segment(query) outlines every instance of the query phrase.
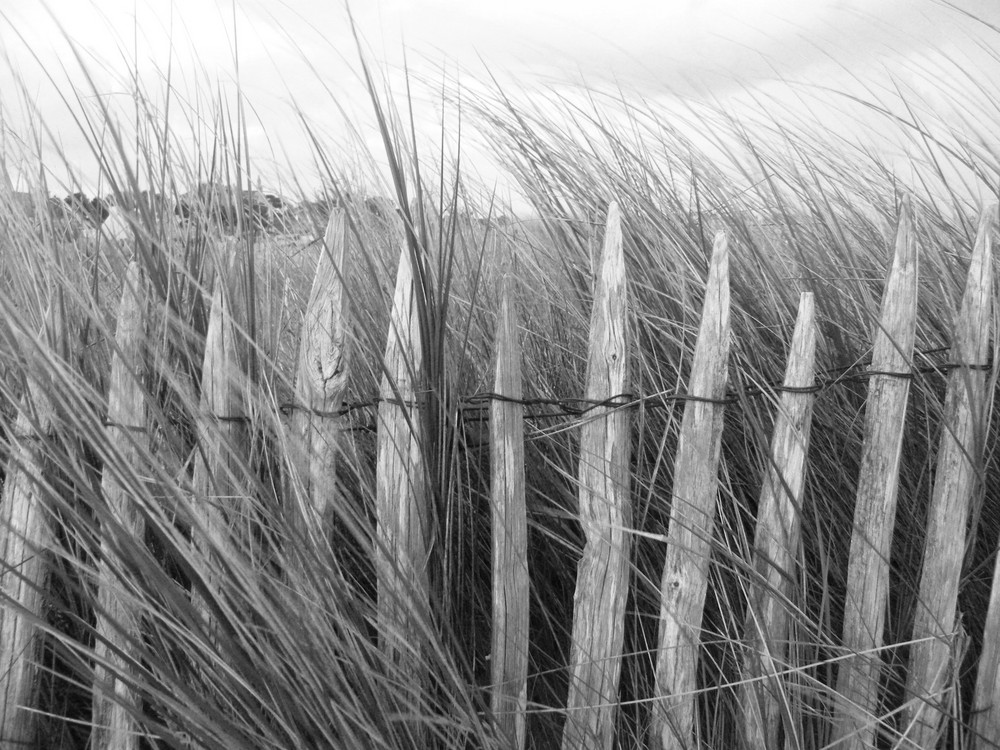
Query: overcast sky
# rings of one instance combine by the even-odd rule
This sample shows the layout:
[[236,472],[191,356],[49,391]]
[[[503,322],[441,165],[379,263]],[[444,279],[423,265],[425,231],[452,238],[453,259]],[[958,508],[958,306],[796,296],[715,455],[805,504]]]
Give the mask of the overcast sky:
[[[789,81],[845,88],[894,83],[915,90],[929,106],[947,107],[950,89],[964,85],[961,71],[971,71],[982,86],[1000,79],[1000,67],[986,39],[1000,39],[987,25],[1000,26],[1000,0],[957,0],[958,11],[937,0],[489,0],[364,0],[351,7],[369,57],[398,87],[403,59],[419,79],[439,79],[441,67],[471,80],[492,71],[508,89],[566,89],[583,81],[592,86],[617,85],[651,99],[691,98],[726,102],[759,90],[780,98]],[[239,85],[248,102],[252,155],[271,188],[292,170],[310,185],[310,150],[300,117],[319,130],[333,153],[353,154],[347,122],[357,127],[367,145],[377,148],[344,4],[323,0],[50,0],[46,2],[0,2],[0,93],[6,148],[30,138],[28,113],[35,108],[81,180],[91,186],[97,167],[62,99],[78,93],[93,106],[95,93],[126,117],[131,105],[128,82],[137,73],[142,91],[160,108],[168,71],[175,94],[175,116],[189,106],[208,113],[219,91],[229,98]],[[433,130],[435,109],[430,93],[420,93],[420,126]],[[82,56],[94,85],[85,84],[73,48]],[[53,169],[55,181],[65,174]]]

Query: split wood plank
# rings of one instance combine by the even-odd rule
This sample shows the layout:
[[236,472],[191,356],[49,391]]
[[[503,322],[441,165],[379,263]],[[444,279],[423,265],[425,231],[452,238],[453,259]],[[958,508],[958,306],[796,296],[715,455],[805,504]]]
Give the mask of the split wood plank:
[[[587,413],[581,430],[579,472],[579,516],[586,540],[578,568],[574,605],[567,716],[562,739],[562,750],[610,750],[614,738],[627,596],[631,514],[630,486],[631,420],[629,409],[611,406],[595,408]],[[620,209],[614,202],[608,210],[603,250],[596,283],[591,321],[585,398],[597,402],[625,393],[629,387],[629,354],[626,315],[628,303]]]
[[920,748],[935,748],[949,704],[960,697],[948,694],[948,686],[957,682],[953,637],[960,580],[966,545],[966,530],[971,502],[980,484],[987,420],[985,396],[988,358],[992,324],[993,267],[990,236],[994,228],[996,209],[996,205],[982,213],[961,305],[955,325],[951,361],[955,366],[948,375],[943,426],[928,517],[926,540],[906,686],[907,706],[904,716],[909,738]]
[[655,677],[655,698],[652,711],[651,746],[664,750],[680,750],[695,746],[696,677],[703,613],[707,590],[718,489],[718,473],[726,391],[730,332],[729,252],[727,235],[720,232],[715,237],[700,327],[687,391],[692,398],[686,402],[675,463],[665,561],[662,577],[658,650]]
[[[803,292],[801,296],[786,369],[771,445],[771,461],[763,482],[758,508],[753,561],[754,580],[750,584],[751,593],[744,632],[746,651],[744,678],[748,681],[740,688],[746,747],[778,749],[781,716],[790,714],[790,707],[780,674],[787,662],[791,599],[801,534],[802,506],[811,423],[815,393],[793,390],[814,387],[817,333],[813,292]],[[786,736],[796,729],[792,726],[786,726]]]
[[904,201],[900,213],[893,260],[882,301],[880,320],[875,335],[869,391],[865,411],[865,429],[849,559],[842,645],[847,655],[839,664],[833,734],[833,742],[846,750],[860,750],[874,746],[877,725],[878,689],[882,663],[879,651],[882,647],[888,588],[890,546],[895,519],[900,459],[909,389],[917,306],[918,254],[910,204]]
[[[45,443],[55,429],[56,417],[55,407],[42,385],[29,375],[25,394],[12,433],[8,435],[10,450],[0,509],[0,586],[5,603],[0,609],[0,750],[18,750],[32,745],[36,724],[35,700],[39,674],[39,623],[44,621],[43,607],[49,556],[58,544],[51,511],[45,507],[47,494],[53,491],[44,478],[50,465],[45,453]],[[57,305],[53,304],[49,310],[47,327],[55,332],[54,339],[61,339],[61,327]]]
[[[1000,563],[995,569],[984,628],[983,647],[979,663],[973,702],[973,730],[977,742],[987,745],[1000,741]],[[992,269],[991,236],[996,227],[997,208],[994,204],[989,211],[989,221],[993,224],[988,231],[980,224],[980,235],[977,239],[977,251],[981,242],[987,268]],[[988,425],[988,414],[984,411],[979,418]],[[975,447],[980,453],[972,455],[982,455],[982,444]]]
[[[193,475],[194,502],[193,516],[196,521],[192,534],[204,566],[194,566],[194,571],[204,574],[203,591],[196,591],[195,599],[205,606],[212,602],[219,606],[223,600],[212,592],[216,584],[218,562],[235,551],[249,552],[251,539],[249,510],[246,506],[244,477],[248,460],[244,377],[240,369],[235,328],[232,320],[225,280],[221,274],[216,276],[206,337],[201,380],[201,393],[197,424],[198,444]],[[212,620],[205,611],[206,621]]]
[[494,391],[499,397],[490,403],[491,488],[493,541],[492,546],[493,583],[492,683],[491,709],[500,733],[512,750],[523,750],[525,743],[529,633],[529,590],[524,453],[524,405],[519,402],[522,397],[522,373],[519,319],[513,296],[514,278],[508,271],[502,279],[500,309],[497,328]]
[[429,619],[428,594],[428,536],[430,528],[426,471],[422,453],[422,417],[417,390],[422,382],[423,361],[412,265],[409,250],[404,244],[400,256],[386,348],[378,411],[376,474],[376,501],[377,537],[375,554],[378,585],[378,632],[383,651],[406,678],[417,695],[422,693],[426,669],[421,644],[427,642]]
[[345,280],[350,260],[349,224],[344,209],[334,209],[329,219],[309,299],[303,320],[295,392],[295,407],[290,419],[292,452],[298,458],[297,473],[304,486],[304,492],[291,492],[305,501],[299,509],[307,533],[319,532],[330,523],[331,507],[337,496],[336,470],[342,422],[338,412],[342,408],[350,373],[350,355],[347,294]]
[[[140,698],[128,683],[119,676],[129,672],[129,656],[142,640],[140,616],[123,586],[129,575],[126,565],[115,553],[116,545],[110,543],[108,525],[115,525],[114,534],[142,545],[145,535],[145,524],[130,490],[105,464],[101,485],[108,518],[103,522],[98,584],[98,604],[96,618],[94,717],[92,744],[97,750],[138,750],[141,735],[133,717],[141,710]],[[119,308],[109,390],[106,434],[109,445],[122,466],[135,471],[148,451],[148,439],[144,388],[146,381],[145,346],[145,286],[140,265],[134,260],[127,269]]]

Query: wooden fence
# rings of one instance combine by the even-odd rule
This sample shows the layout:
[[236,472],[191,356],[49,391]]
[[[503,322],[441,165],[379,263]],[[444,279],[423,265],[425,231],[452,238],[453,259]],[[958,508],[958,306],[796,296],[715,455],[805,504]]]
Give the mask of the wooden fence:
[[[579,443],[579,519],[586,541],[577,571],[563,749],[609,750],[614,744],[629,582],[631,425],[629,311],[620,209],[610,205],[602,252],[596,262],[585,398],[603,404],[587,413]],[[838,747],[873,748],[878,741],[884,619],[903,429],[909,391],[917,311],[918,253],[912,210],[904,204],[874,340],[838,674],[832,693],[831,740]],[[698,746],[698,667],[715,522],[730,340],[729,239],[720,233],[714,243],[676,456],[660,594],[661,598],[649,744],[662,749]],[[906,684],[902,743],[933,749],[944,731],[955,664],[956,603],[968,520],[989,419],[986,387],[993,287],[991,245],[995,208],[981,219],[955,329],[944,416]],[[813,406],[818,332],[813,294],[802,293],[760,496],[752,560],[746,561],[748,601],[742,654],[744,681],[738,687],[747,747],[796,746],[799,728],[787,675],[797,667],[788,651]],[[428,575],[428,491],[416,389],[422,364],[411,255],[404,246],[397,273],[378,411],[375,571],[378,579],[379,644],[420,690],[427,678],[415,646],[430,603]],[[493,544],[492,712],[507,748],[526,747],[529,589],[521,356],[512,273],[502,277],[496,340],[495,395],[489,409]],[[345,438],[329,416],[341,406],[349,373],[347,296],[343,286],[351,260],[348,223],[338,211],[330,220],[303,326],[296,390],[297,408],[287,422],[287,441],[306,488],[302,517],[320,529],[335,487],[337,442]],[[0,623],[1,748],[14,748],[29,736],[32,665],[17,655],[28,652],[43,572],[30,550],[50,546],[52,530],[32,494],[43,470],[39,444],[24,437],[51,429],[50,407],[28,382],[30,398],[14,429],[18,437],[1,504],[4,597],[20,606],[5,608]],[[141,280],[133,266],[126,279],[109,399],[108,440],[144,420],[135,340],[142,334]],[[218,283],[213,298],[201,392],[203,412],[231,418],[243,413],[241,382],[230,374],[235,356],[226,293]],[[100,609],[118,620],[116,629],[97,622],[105,646],[97,674],[103,696],[117,693],[117,700],[94,701],[108,748],[127,734],[136,699],[125,685],[109,685],[134,626],[126,604],[103,592]],[[1000,740],[1000,566],[988,610],[971,726],[985,747]],[[240,493],[227,466],[244,446],[239,419],[224,430],[205,428],[194,479],[207,497],[231,497]],[[221,520],[239,515],[209,505],[192,542],[192,554],[199,554],[199,533],[215,536],[215,550],[239,530]],[[141,537],[141,522],[128,508],[126,488],[105,477],[109,511]],[[138,461],[134,440],[119,448]]]

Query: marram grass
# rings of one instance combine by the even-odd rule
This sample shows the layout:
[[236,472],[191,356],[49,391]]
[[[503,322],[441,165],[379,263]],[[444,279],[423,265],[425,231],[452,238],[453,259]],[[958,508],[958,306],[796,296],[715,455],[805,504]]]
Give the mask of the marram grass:
[[[345,279],[351,324],[349,402],[368,401],[378,393],[396,263],[402,250],[416,269],[419,330],[432,406],[420,415],[430,501],[429,607],[413,610],[406,659],[387,658],[377,624],[374,409],[365,406],[347,414],[325,536],[302,532],[305,491],[284,426],[292,397],[299,327],[319,253],[321,227],[304,221],[295,235],[243,230],[226,239],[210,227],[180,228],[167,207],[141,209],[125,242],[60,237],[43,210],[35,220],[8,200],[0,204],[0,392],[5,480],[26,475],[47,528],[33,646],[21,657],[35,669],[29,742],[38,747],[372,748],[502,746],[489,715],[490,561],[488,434],[477,410],[459,409],[463,397],[490,389],[500,277],[508,266],[515,275],[526,398],[573,398],[582,395],[594,256],[610,200],[622,208],[635,391],[683,394],[699,319],[711,238],[718,229],[729,234],[732,254],[732,351],[716,526],[700,663],[697,732],[705,747],[736,747],[740,736],[741,647],[756,506],[799,292],[814,292],[819,323],[818,368],[829,378],[867,361],[901,196],[914,204],[921,264],[917,366],[945,363],[980,206],[945,184],[959,166],[990,195],[1000,163],[990,148],[959,150],[953,144],[977,138],[974,121],[925,142],[928,173],[911,183],[875,155],[850,148],[839,135],[807,121],[746,122],[719,106],[691,107],[684,115],[715,139],[708,143],[671,124],[676,114],[636,97],[588,92],[586,107],[553,91],[522,98],[493,88],[461,99],[462,116],[486,136],[535,213],[502,224],[505,209],[416,149],[369,78],[391,174],[347,190],[317,138],[316,163],[330,199],[348,215],[353,259]],[[792,747],[822,748],[829,740],[866,385],[848,377],[819,394],[815,405],[792,612],[787,693]],[[531,418],[525,428],[531,607],[527,732],[529,748],[555,747],[560,739],[567,688],[575,570],[584,539],[576,517],[577,420]],[[616,745],[646,747],[656,654],[659,585],[681,406],[638,410],[632,423],[633,539]],[[940,435],[944,378],[930,371],[912,382],[891,561],[883,698],[875,718],[883,747],[899,746],[901,705],[935,453]],[[213,111],[214,130],[188,161],[140,90],[136,134],[102,109],[79,112],[81,129],[115,134],[93,145],[107,192],[127,196],[146,183],[172,200],[199,181],[253,185],[253,164],[243,153],[246,121]],[[961,621],[945,745],[972,746],[970,711],[998,533],[995,423],[990,423],[959,598]],[[229,295],[247,419],[242,440],[202,413],[203,352],[215,284]],[[109,437],[107,396],[116,344],[116,318],[130,261],[139,269],[144,334],[133,372],[144,402],[148,431],[119,430],[125,451]],[[222,440],[228,496],[209,498],[194,477],[205,431]],[[115,738],[92,729],[93,690],[125,707],[134,733]],[[229,535],[208,534],[203,508],[210,501],[222,508]],[[402,217],[378,216],[360,198],[366,193],[386,195]],[[132,515],[126,523],[103,487],[120,487]],[[509,267],[486,225],[517,249]],[[3,620],[22,615],[9,593],[5,568]],[[108,597],[130,613],[116,622]],[[8,168],[31,155],[3,153]],[[414,661],[426,677],[417,685],[410,677]],[[886,118],[905,140],[908,124]]]

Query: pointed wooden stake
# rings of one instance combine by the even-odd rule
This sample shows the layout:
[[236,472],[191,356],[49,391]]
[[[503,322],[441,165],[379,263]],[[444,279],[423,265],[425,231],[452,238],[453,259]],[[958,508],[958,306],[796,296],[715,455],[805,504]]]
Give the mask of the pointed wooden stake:
[[883,645],[884,620],[888,589],[890,545],[895,519],[899,467],[909,389],[917,304],[918,253],[910,206],[904,202],[899,221],[894,259],[886,284],[871,364],[872,374],[865,413],[865,431],[849,559],[843,635],[843,647],[848,656],[840,662],[837,684],[838,700],[835,710],[833,741],[853,750],[873,747],[877,725],[878,687],[882,662],[879,650]]
[[305,487],[305,506],[299,509],[308,530],[314,533],[322,530],[329,521],[330,507],[336,497],[336,466],[342,419],[335,414],[342,407],[350,373],[350,355],[347,298],[344,281],[350,259],[349,227],[344,208],[331,213],[303,322],[295,394],[296,408],[290,419],[290,433],[299,476]]
[[493,584],[492,693],[491,708],[501,735],[506,738],[510,750],[522,750],[525,745],[525,715],[527,700],[529,617],[529,591],[525,489],[523,404],[517,402],[522,396],[521,369],[521,348],[518,336],[518,315],[512,295],[514,280],[509,273],[504,276],[501,287],[501,305],[497,325],[494,392],[507,400],[493,400],[490,405],[491,482],[493,533]]
[[[631,416],[627,409],[602,406],[587,413],[581,432],[579,475],[579,516],[587,540],[578,569],[574,604],[570,683],[562,750],[611,750],[616,718],[628,583],[631,512],[630,488]],[[616,202],[609,205],[602,257],[596,282],[591,324],[587,373],[586,399],[600,401],[624,394],[629,388],[629,353],[626,318],[627,294],[620,211]]]
[[[789,603],[796,574],[796,561],[801,534],[802,506],[814,393],[787,390],[782,392],[771,444],[771,463],[765,476],[758,506],[753,565],[758,578],[750,583],[751,596],[745,624],[746,661],[740,704],[743,710],[746,746],[754,748],[779,748],[780,716],[789,709],[779,673],[786,663],[789,626]],[[799,389],[813,386],[817,332],[813,293],[802,293],[783,384],[786,389]]]
[[[116,559],[106,531],[102,524],[102,550],[98,583],[98,600],[94,708],[94,726],[91,743],[95,750],[138,750],[140,737],[133,715],[141,709],[139,698],[127,683],[116,677],[129,671],[127,659],[120,656],[133,653],[142,636],[138,613],[127,597],[119,595],[122,587],[121,576],[126,573],[121,561]],[[119,309],[108,399],[107,435],[121,461],[130,468],[138,467],[148,446],[145,397],[143,390],[145,379],[145,289],[139,264],[133,261],[127,270]],[[141,544],[145,534],[145,525],[134,504],[130,492],[106,470],[102,479],[102,487],[110,522],[119,527],[115,533],[124,534]]]
[[655,681],[651,745],[655,748],[681,750],[695,745],[696,674],[716,508],[724,406],[720,401],[726,396],[730,326],[729,254],[727,237],[720,232],[715,239],[700,327],[687,392],[694,398],[686,402],[675,463],[665,563],[661,581],[660,629]]

